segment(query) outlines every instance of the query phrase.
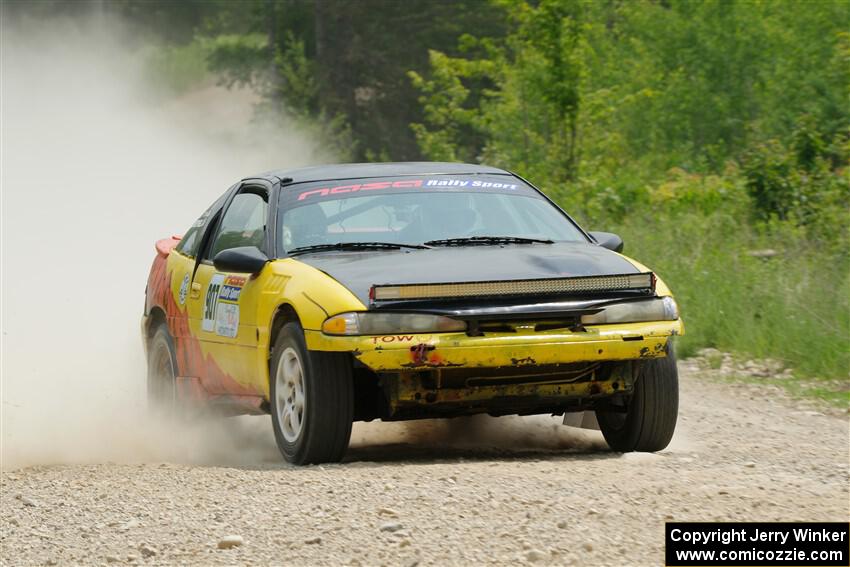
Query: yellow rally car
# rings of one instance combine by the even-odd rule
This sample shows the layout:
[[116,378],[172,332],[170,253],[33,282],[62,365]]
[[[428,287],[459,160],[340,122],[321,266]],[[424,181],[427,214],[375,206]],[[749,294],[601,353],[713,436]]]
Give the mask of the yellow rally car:
[[542,193],[517,175],[492,167],[447,163],[401,163],[336,165],[266,173],[237,182],[201,216],[182,237],[160,240],[147,284],[143,328],[148,360],[148,397],[152,404],[168,411],[186,411],[188,402],[229,414],[270,413],[278,446],[286,461],[301,464],[340,460],[346,453],[353,420],[403,420],[487,413],[493,415],[550,413],[594,417],[611,448],[618,451],[658,451],[670,442],[678,416],[678,378],[670,337],[683,331],[676,304],[667,286],[643,265],[620,254],[622,240],[614,234],[586,232]]

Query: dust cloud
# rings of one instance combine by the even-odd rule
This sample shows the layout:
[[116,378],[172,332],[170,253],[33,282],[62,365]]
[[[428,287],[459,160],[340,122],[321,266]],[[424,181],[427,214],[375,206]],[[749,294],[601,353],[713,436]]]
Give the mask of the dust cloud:
[[[332,161],[311,138],[291,125],[254,121],[255,96],[246,91],[231,91],[209,85],[178,97],[163,97],[144,71],[143,58],[128,26],[101,18],[83,20],[2,22],[2,107],[2,379],[0,383],[0,465],[5,469],[38,464],[167,461],[228,465],[280,464],[268,417],[231,419],[180,427],[152,422],[145,409],[145,365],[139,329],[145,283],[156,239],[183,232],[205,208],[241,176],[269,169]],[[370,449],[392,451],[398,444],[429,449],[576,449],[599,442],[571,435],[552,418],[477,418],[446,421],[356,424],[352,438],[353,460],[373,458]]]
[[182,233],[209,204],[242,176],[270,169],[331,160],[305,135],[290,127],[252,122],[255,97],[247,91],[230,91],[210,85],[178,97],[163,97],[149,81],[141,50],[130,47],[131,29],[103,18],[86,21],[2,21],[2,337],[2,467],[42,463],[140,460],[209,453],[215,460],[243,439],[207,432],[188,432],[175,447],[170,431],[152,426],[145,415],[144,360],[139,329],[146,280],[156,239]]

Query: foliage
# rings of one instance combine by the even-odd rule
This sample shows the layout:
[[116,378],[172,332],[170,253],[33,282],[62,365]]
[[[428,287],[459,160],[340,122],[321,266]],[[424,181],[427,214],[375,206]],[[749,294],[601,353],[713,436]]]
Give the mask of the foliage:
[[[462,38],[457,55],[432,50],[429,73],[410,73],[424,109],[424,120],[411,126],[423,153],[430,158],[480,161],[513,169],[534,181],[589,227],[621,229],[630,252],[648,263],[667,279],[681,301],[689,329],[682,341],[686,351],[705,345],[781,358],[817,376],[847,376],[850,333],[848,239],[850,114],[850,12],[841,0],[817,3],[670,0],[663,2],[584,2],[580,0],[504,1],[513,24],[504,38]],[[756,248],[772,249],[770,260],[749,255]]]
[[[284,112],[310,127],[342,159],[396,160],[419,159],[477,162],[506,167],[533,181],[590,229],[621,230],[629,253],[655,268],[677,293],[686,319],[685,353],[705,345],[783,359],[814,376],[847,378],[850,335],[850,263],[846,252],[850,243],[850,11],[845,0],[699,0],[459,0],[454,2],[351,0],[186,0],[113,0],[103,8],[135,19],[166,40],[150,59],[159,77],[177,91],[186,90],[211,73],[226,85],[249,85],[262,95],[263,120]],[[74,11],[73,4],[43,0],[33,11]],[[766,258],[751,255],[757,249],[773,250]]]
[[[573,0],[547,0],[534,4],[510,2],[513,29],[502,41],[489,41],[490,49],[473,56],[430,54],[431,75],[415,74],[414,84],[423,94],[426,120],[413,128],[425,151],[446,155],[456,154],[509,164],[529,174],[539,173],[555,180],[574,180],[581,169],[620,171],[624,165],[638,163],[651,174],[661,174],[673,166],[690,171],[722,171],[729,159],[736,159],[753,144],[772,139],[787,139],[805,117],[818,128],[822,141],[846,140],[850,119],[847,30],[850,18],[841,1],[819,3],[820,8],[787,2],[584,2]],[[429,93],[454,90],[451,106],[437,98],[428,100]],[[445,140],[435,148],[432,138],[438,131]],[[483,72],[493,85],[480,89]],[[458,108],[467,114],[455,121]]]
[[847,212],[850,205],[850,180],[847,175],[848,154],[843,150],[830,151],[830,147],[816,129],[810,117],[805,116],[791,136],[789,148],[774,139],[758,145],[744,154],[743,160],[747,191],[752,201],[754,218],[761,221],[778,220],[791,220],[808,231],[809,235],[826,246],[836,250],[846,250],[850,241],[847,230]]
[[[321,122],[328,135],[327,142],[345,150],[343,155],[357,160],[372,156],[391,156],[396,159],[414,159],[422,157],[409,123],[421,120],[422,110],[417,101],[416,91],[407,76],[408,69],[426,69],[428,62],[428,47],[436,46],[451,53],[459,37],[468,29],[499,31],[502,27],[503,9],[487,5],[486,0],[466,0],[448,3],[428,0],[409,0],[405,2],[329,0],[314,2],[291,0],[245,0],[230,6],[224,5],[197,30],[200,35],[217,43],[209,58],[211,69],[222,75],[228,84],[250,84],[264,95],[269,105],[303,118]],[[342,132],[350,132],[345,149],[336,139]],[[259,35],[264,38],[262,42],[254,42]]]
[[221,82],[230,88],[235,85],[242,86],[252,86],[265,79],[264,75],[267,65],[269,47],[267,37],[261,34],[250,33],[248,34],[227,34],[219,35],[213,38],[201,38],[200,42],[204,47],[207,54],[207,63],[211,71],[217,73],[221,78]]

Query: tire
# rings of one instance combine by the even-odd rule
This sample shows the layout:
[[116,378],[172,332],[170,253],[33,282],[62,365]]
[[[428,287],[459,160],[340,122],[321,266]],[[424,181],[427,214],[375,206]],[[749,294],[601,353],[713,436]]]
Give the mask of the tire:
[[270,410],[275,437],[279,450],[286,461],[298,465],[340,461],[346,452],[349,443],[353,419],[354,391],[351,359],[344,353],[311,352],[307,350],[302,329],[298,323],[290,322],[282,328],[275,342],[270,365]]
[[165,323],[159,323],[149,343],[147,354],[147,392],[148,408],[154,415],[172,418],[176,416],[178,403],[176,380],[176,356],[173,340],[169,333]]
[[596,411],[597,420],[606,441],[615,452],[655,452],[666,448],[673,436],[678,416],[678,374],[675,355],[672,344],[668,343],[666,357],[645,361],[642,365],[631,397],[628,401],[624,412],[612,411]]

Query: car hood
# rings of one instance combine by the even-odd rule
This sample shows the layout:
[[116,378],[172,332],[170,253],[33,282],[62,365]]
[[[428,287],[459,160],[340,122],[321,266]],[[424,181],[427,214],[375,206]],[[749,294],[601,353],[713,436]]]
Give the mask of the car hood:
[[369,290],[374,285],[495,281],[639,273],[638,269],[622,256],[597,245],[586,243],[557,243],[549,244],[449,247],[388,251],[327,252],[297,256],[297,260],[319,269],[351,290],[364,305],[369,305]]

